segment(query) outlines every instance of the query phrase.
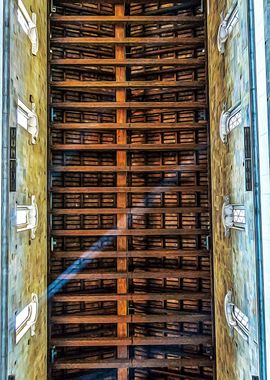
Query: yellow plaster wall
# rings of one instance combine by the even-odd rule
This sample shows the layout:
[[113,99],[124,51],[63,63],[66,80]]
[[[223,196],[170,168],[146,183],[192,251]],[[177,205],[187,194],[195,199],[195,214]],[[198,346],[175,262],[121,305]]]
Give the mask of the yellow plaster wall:
[[[250,126],[249,111],[249,69],[247,16],[246,1],[238,0],[239,15],[240,20],[226,44],[224,55],[220,54],[217,47],[217,35],[223,11],[224,16],[235,2],[231,0],[208,0],[208,37],[210,122],[211,150],[212,192],[213,216],[213,242],[214,268],[216,339],[217,380],[247,380],[258,374],[258,330],[256,280],[256,255],[254,243],[254,223],[253,192],[245,192],[244,151],[244,126]],[[240,335],[235,332],[234,337],[229,336],[229,329],[226,322],[224,308],[224,297],[229,289],[233,290],[235,303],[248,316],[250,325],[250,335],[249,342],[244,341]],[[225,237],[221,217],[224,198],[227,194],[231,196],[232,203],[244,204],[246,208],[247,220],[245,232],[232,231],[229,237]],[[219,130],[220,116],[225,103],[227,109],[241,101],[243,124],[231,132],[228,139],[228,144],[224,145],[220,139]]]
[[[33,12],[37,13],[37,20],[39,39],[39,50],[36,57],[32,55],[30,40],[21,27],[17,20],[17,1],[13,0],[10,2],[11,12],[11,63],[10,67],[11,83],[11,106],[10,127],[16,127],[16,109],[18,96],[26,105],[30,106],[30,95],[36,105],[36,110],[39,120],[39,136],[37,145],[31,145],[30,134],[21,127],[17,126],[17,193],[10,193],[10,206],[11,220],[9,253],[10,257],[9,270],[9,332],[8,373],[15,376],[17,380],[43,380],[47,378],[47,311],[46,300],[47,278],[47,171],[47,0],[23,0],[29,13]],[[16,346],[15,341],[15,313],[20,311],[30,302],[32,293],[37,293],[39,297],[39,310],[35,336],[31,337],[29,331]],[[17,233],[15,225],[16,219],[16,204],[28,204],[31,200],[31,195],[36,195],[39,213],[39,223],[35,240],[31,240],[28,232]]]

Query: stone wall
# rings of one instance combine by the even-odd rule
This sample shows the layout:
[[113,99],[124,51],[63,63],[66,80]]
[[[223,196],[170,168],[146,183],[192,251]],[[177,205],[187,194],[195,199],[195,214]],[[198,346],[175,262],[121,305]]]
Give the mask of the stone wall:
[[[247,2],[243,0],[238,0],[239,20],[226,44],[224,56],[219,53],[217,47],[217,34],[222,12],[226,13],[232,6],[234,2],[230,0],[211,0],[208,5],[208,32],[210,117],[212,185],[213,217],[213,239],[214,261],[216,336],[217,380],[244,380],[251,379],[252,375],[258,375],[258,329],[257,306],[256,257],[254,238],[254,222],[253,191],[246,191],[244,163],[245,158],[244,145],[244,127],[250,127],[249,106],[249,62],[247,12]],[[244,341],[240,335],[235,333],[233,338],[229,336],[229,330],[226,322],[224,310],[224,296],[232,288],[236,305],[248,316],[250,333],[249,342]],[[224,231],[221,221],[221,214],[224,195],[231,195],[231,203],[242,204],[246,207],[247,220],[245,231],[232,231],[229,237],[224,237]],[[219,125],[220,117],[223,107],[227,109],[237,104],[240,100],[242,108],[242,125],[233,130],[228,139],[228,144],[223,144],[219,135]]]
[[[17,20],[17,1],[13,0],[10,2],[11,12],[11,102],[10,127],[16,127],[16,111],[18,98],[30,107],[30,95],[36,106],[36,110],[39,120],[39,136],[37,145],[31,145],[30,134],[18,125],[17,130],[17,187],[16,192],[10,193],[10,207],[11,221],[9,254],[10,258],[9,267],[9,333],[8,374],[16,376],[16,380],[23,380],[46,379],[47,366],[47,312],[46,299],[47,277],[47,210],[47,120],[47,25],[47,2],[43,0],[23,0],[29,13],[33,12],[37,13],[37,20],[39,39],[39,50],[36,57],[32,55],[30,41]],[[29,331],[16,346],[15,339],[15,313],[21,311],[31,300],[32,293],[37,293],[39,297],[39,310],[35,336],[31,337]],[[31,204],[31,195],[35,195],[37,200],[39,215],[39,223],[35,240],[31,240],[29,231],[18,233],[15,226],[16,220],[16,204]]]

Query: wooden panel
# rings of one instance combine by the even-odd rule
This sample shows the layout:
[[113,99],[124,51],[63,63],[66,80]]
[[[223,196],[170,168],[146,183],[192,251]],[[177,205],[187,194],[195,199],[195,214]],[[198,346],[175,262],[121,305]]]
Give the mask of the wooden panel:
[[211,234],[209,184],[209,145],[208,136],[205,40],[205,15],[201,8],[201,1],[135,0],[83,1],[55,0],[56,10],[50,17],[50,66],[49,101],[51,108],[51,119],[49,123],[49,249],[49,294],[50,305],[49,345],[55,354],[49,364],[49,379],[58,380],[69,378],[82,378],[112,380],[183,379],[214,379],[214,345],[212,311],[211,251],[207,242]]
[[102,38],[80,37],[56,37],[51,39],[51,44],[64,45],[118,45],[130,46],[133,45],[166,45],[191,46],[203,46],[204,43],[204,39],[199,37],[189,38],[190,37],[176,38],[127,38],[123,39],[119,38]]
[[175,59],[171,58],[167,59],[159,59],[155,60],[151,59],[117,59],[119,60],[113,59],[103,59],[87,58],[73,59],[69,59],[56,59],[51,61],[51,65],[54,66],[60,65],[62,66],[71,65],[69,66],[83,65],[90,66],[94,65],[99,66],[137,66],[135,65],[141,66],[145,65],[146,66],[156,66],[163,65],[170,66],[172,65],[180,67],[180,66],[184,66],[188,68],[195,67],[204,67],[206,62],[202,59]]
[[112,23],[121,24],[125,23],[129,24],[138,23],[136,24],[155,23],[163,23],[167,24],[175,22],[178,23],[196,24],[200,24],[204,21],[204,17],[193,16],[180,16],[182,15],[174,16],[83,16],[79,15],[73,16],[69,16],[53,15],[50,22],[65,23],[78,23],[80,24],[85,22],[91,24],[102,23]]

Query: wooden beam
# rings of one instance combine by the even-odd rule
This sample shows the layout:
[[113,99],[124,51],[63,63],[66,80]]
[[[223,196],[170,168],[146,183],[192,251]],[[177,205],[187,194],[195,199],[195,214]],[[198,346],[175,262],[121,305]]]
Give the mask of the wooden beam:
[[61,237],[68,236],[102,236],[104,237],[109,236],[160,236],[178,236],[182,235],[184,236],[201,235],[205,235],[210,232],[206,229],[195,229],[191,228],[185,229],[169,229],[171,228],[163,229],[158,228],[154,229],[128,229],[120,228],[118,229],[103,230],[95,229],[88,229],[82,230],[78,229],[74,230],[52,230],[51,232],[54,237],[61,236]]
[[56,302],[63,302],[67,303],[74,302],[96,302],[119,301],[134,301],[134,302],[151,300],[160,301],[173,300],[177,301],[184,300],[206,300],[211,298],[211,293],[205,292],[185,292],[181,291],[180,293],[148,293],[136,294],[132,293],[128,294],[104,294],[100,293],[96,294],[79,294],[75,295],[71,294],[63,294],[55,295],[53,299]]
[[109,324],[122,322],[131,324],[134,323],[150,324],[155,323],[173,323],[188,322],[190,323],[207,322],[211,321],[211,314],[192,313],[178,313],[180,314],[164,315],[157,314],[155,315],[128,315],[124,316],[110,315],[89,315],[77,314],[79,315],[70,314],[58,316],[53,316],[50,321],[55,324]]
[[54,193],[65,194],[73,194],[104,193],[108,193],[110,194],[123,192],[124,193],[137,193],[135,194],[151,193],[155,194],[168,192],[175,193],[179,192],[184,193],[188,193],[190,194],[199,192],[200,193],[204,193],[208,191],[208,186],[173,186],[139,187],[125,187],[121,186],[117,187],[58,187],[55,186],[48,190]]
[[[210,272],[206,270],[172,270],[160,269],[162,270],[150,271],[141,271],[137,270],[132,272],[121,272],[101,271],[97,272],[91,271],[78,273],[74,272],[70,273],[53,274],[51,279],[64,280],[73,280],[71,279],[80,280],[89,280],[106,279],[104,280],[113,279],[140,279],[173,278],[194,278],[192,279],[202,278],[209,279],[210,275]],[[100,294],[100,298],[102,297]]]
[[[127,277],[117,279],[117,296],[120,296],[117,302],[117,312],[118,316],[125,316],[129,313],[127,300],[122,300],[121,296],[128,292],[128,282]],[[117,323],[117,337],[121,339],[129,337],[128,326],[127,322]],[[116,83],[123,83],[127,81],[126,72],[126,67],[116,67],[115,74]],[[119,235],[116,242],[118,251],[126,251],[128,248],[128,243],[127,236]],[[127,130],[116,130],[116,144],[123,145],[127,144]],[[127,258],[117,258],[117,270],[120,275],[123,272],[128,273],[128,265]],[[126,88],[123,86],[119,86],[116,90],[116,102],[126,103]],[[119,209],[127,207],[128,203],[127,193],[117,193],[117,206]],[[117,215],[117,228],[128,228],[128,218],[127,214],[123,213]],[[126,30],[124,25],[117,23],[115,30],[115,37],[120,40],[124,40],[126,36]],[[127,152],[119,150],[116,154],[116,161],[118,166],[127,165]],[[126,109],[116,109],[116,122],[121,124],[127,122],[127,113]],[[117,347],[117,359],[129,359],[129,351],[126,345]],[[124,59],[126,54],[125,45],[121,44],[115,46],[115,57],[120,60]],[[120,173],[118,172],[116,176],[117,186],[127,186],[127,173]],[[125,4],[116,4],[115,9],[115,17],[124,17],[125,13]],[[128,367],[118,369],[117,380],[128,380]]]
[[199,81],[181,80],[183,81],[154,81],[156,80],[148,81],[94,81],[64,80],[66,81],[55,81],[50,84],[52,88],[67,89],[79,89],[102,88],[127,88],[131,89],[136,88],[166,88],[175,87],[183,89],[201,89],[205,88],[206,82],[201,80]]
[[[173,4],[181,5],[181,8],[185,9],[184,8],[188,9],[197,5],[201,3],[201,0],[193,0],[189,1],[177,0],[171,0],[170,3]],[[110,0],[110,4],[123,4],[127,3],[128,4],[132,3],[137,4],[142,4],[147,3],[150,1],[148,0]],[[67,5],[72,4],[72,5],[77,4],[77,6],[81,7],[81,0],[54,0],[56,5],[57,4],[63,6],[63,5]],[[84,5],[85,4],[100,3],[104,4],[104,0],[83,0]],[[168,0],[159,0],[160,3],[168,3]]]
[[52,150],[65,151],[77,150],[82,151],[86,150],[97,151],[119,151],[123,150],[134,151],[138,150],[139,151],[143,150],[144,151],[169,151],[173,152],[178,150],[185,151],[193,150],[196,151],[200,150],[204,150],[208,148],[207,144],[186,143],[178,144],[138,144],[134,143],[134,144],[77,144],[52,144],[51,147]]
[[199,123],[120,123],[86,123],[88,122],[82,123],[52,123],[51,126],[53,129],[66,130],[113,130],[125,129],[132,130],[158,130],[162,131],[167,130],[192,130],[203,129],[207,128],[208,122],[204,121],[200,121]]
[[101,347],[110,346],[149,346],[188,345],[207,345],[212,344],[212,337],[205,335],[183,335],[179,337],[145,337],[141,338],[137,337],[121,338],[89,338],[85,337],[75,338],[51,338],[51,345],[58,347],[94,347],[103,346]]
[[202,25],[206,19],[202,16],[184,16],[182,15],[172,16],[112,16],[108,15],[104,16],[99,16],[77,15],[74,16],[70,15],[53,15],[49,20],[53,23],[69,23],[80,24],[84,23],[95,24],[117,24],[121,23],[136,24],[156,23],[161,24],[163,23],[168,24],[174,23],[181,24],[189,24]]
[[205,42],[205,37],[169,37],[165,38],[155,37],[144,38],[146,37],[138,38],[128,38],[122,39],[118,38],[88,37],[54,37],[50,39],[51,45],[89,45],[121,45],[125,46],[148,45],[173,45],[194,47],[199,46],[197,47],[204,46]]
[[165,257],[169,259],[171,258],[186,257],[209,257],[209,251],[205,249],[195,250],[172,250],[165,249],[155,250],[149,250],[127,251],[96,251],[90,249],[85,251],[53,251],[52,254],[55,257],[59,259],[86,259],[115,258],[119,257],[136,258]]
[[198,366],[203,367],[213,367],[214,363],[212,359],[206,358],[204,359],[191,357],[186,359],[152,359],[140,360],[132,359],[126,360],[124,359],[100,361],[101,360],[93,361],[85,360],[81,361],[63,360],[57,360],[54,365],[54,368],[59,370],[62,369],[101,369],[126,368],[124,367],[133,368],[160,368],[164,367],[169,368],[177,368],[193,366],[192,367]]
[[106,58],[102,59],[92,58],[67,58],[61,59],[52,59],[49,65],[54,66],[116,66],[174,66],[191,68],[204,67],[206,63],[205,59],[197,58],[173,58],[143,59],[135,59],[137,58],[129,59],[124,59],[120,60]]
[[103,208],[69,208],[61,209],[63,208],[54,208],[48,212],[53,215],[118,215],[120,214],[124,216],[128,215],[132,215],[157,214],[169,214],[186,213],[190,214],[191,213],[205,213],[209,212],[209,207],[175,207],[171,208],[167,207],[157,208],[153,207],[147,208],[149,207],[140,207],[142,208],[137,207],[137,208]]
[[58,165],[51,165],[51,170],[55,172],[96,172],[94,173],[101,172],[111,172],[109,173],[116,172],[114,173],[121,172],[141,172],[145,173],[154,172],[197,172],[195,171],[202,172],[207,171],[208,168],[207,165],[202,164],[200,165],[168,165],[136,166],[132,166],[128,167],[124,166],[90,166],[68,165],[64,166]]
[[118,101],[114,102],[81,102],[55,102],[51,104],[52,107],[58,109],[67,109],[79,111],[87,110],[108,109],[167,109],[190,110],[201,110],[206,108],[206,103],[199,101],[187,102],[189,101],[183,102],[123,102]]

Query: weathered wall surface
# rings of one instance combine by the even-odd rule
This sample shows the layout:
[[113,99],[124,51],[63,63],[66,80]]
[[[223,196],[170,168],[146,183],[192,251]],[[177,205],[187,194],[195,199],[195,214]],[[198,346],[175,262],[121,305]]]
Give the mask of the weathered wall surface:
[[[240,18],[226,44],[224,56],[219,53],[217,47],[217,34],[222,12],[226,13],[235,2],[228,0],[213,0],[208,2],[208,30],[209,72],[211,140],[212,176],[213,219],[215,294],[217,380],[242,380],[251,379],[252,375],[258,375],[258,324],[257,313],[256,258],[254,243],[254,226],[253,191],[245,192],[244,147],[244,126],[250,126],[249,109],[249,66],[247,16],[246,1],[238,0],[239,14]],[[233,289],[235,302],[249,318],[250,334],[249,342],[245,342],[239,334],[235,333],[233,338],[229,336],[229,330],[226,323],[224,308],[224,297],[229,289]],[[221,221],[221,212],[224,198],[227,194],[231,196],[231,202],[245,205],[247,216],[246,231],[232,231],[229,237],[224,237],[224,231]],[[223,145],[219,135],[219,123],[222,110],[225,104],[227,109],[241,101],[243,125],[233,130],[229,137],[228,145]]]
[[[30,41],[17,20],[17,1],[13,0],[10,4],[11,8],[11,108],[10,127],[16,127],[16,110],[18,97],[31,109],[30,95],[33,99],[39,119],[39,136],[37,145],[31,145],[30,134],[18,125],[17,130],[17,193],[10,193],[10,208],[11,218],[10,237],[9,290],[9,347],[8,358],[9,368],[8,373],[16,376],[16,380],[23,380],[46,379],[47,345],[47,314],[45,297],[47,284],[46,223],[47,183],[46,167],[47,145],[47,98],[47,60],[46,56],[47,44],[47,2],[43,0],[23,0],[29,13],[33,12],[37,13],[37,19],[39,39],[39,50],[36,57],[32,55]],[[36,335],[32,338],[29,331],[16,346],[15,339],[15,313],[21,311],[31,300],[32,293],[37,293],[39,297],[39,312],[36,327]],[[39,213],[39,223],[35,240],[31,240],[29,231],[17,233],[15,225],[16,221],[16,204],[31,204],[31,195],[36,195]]]

